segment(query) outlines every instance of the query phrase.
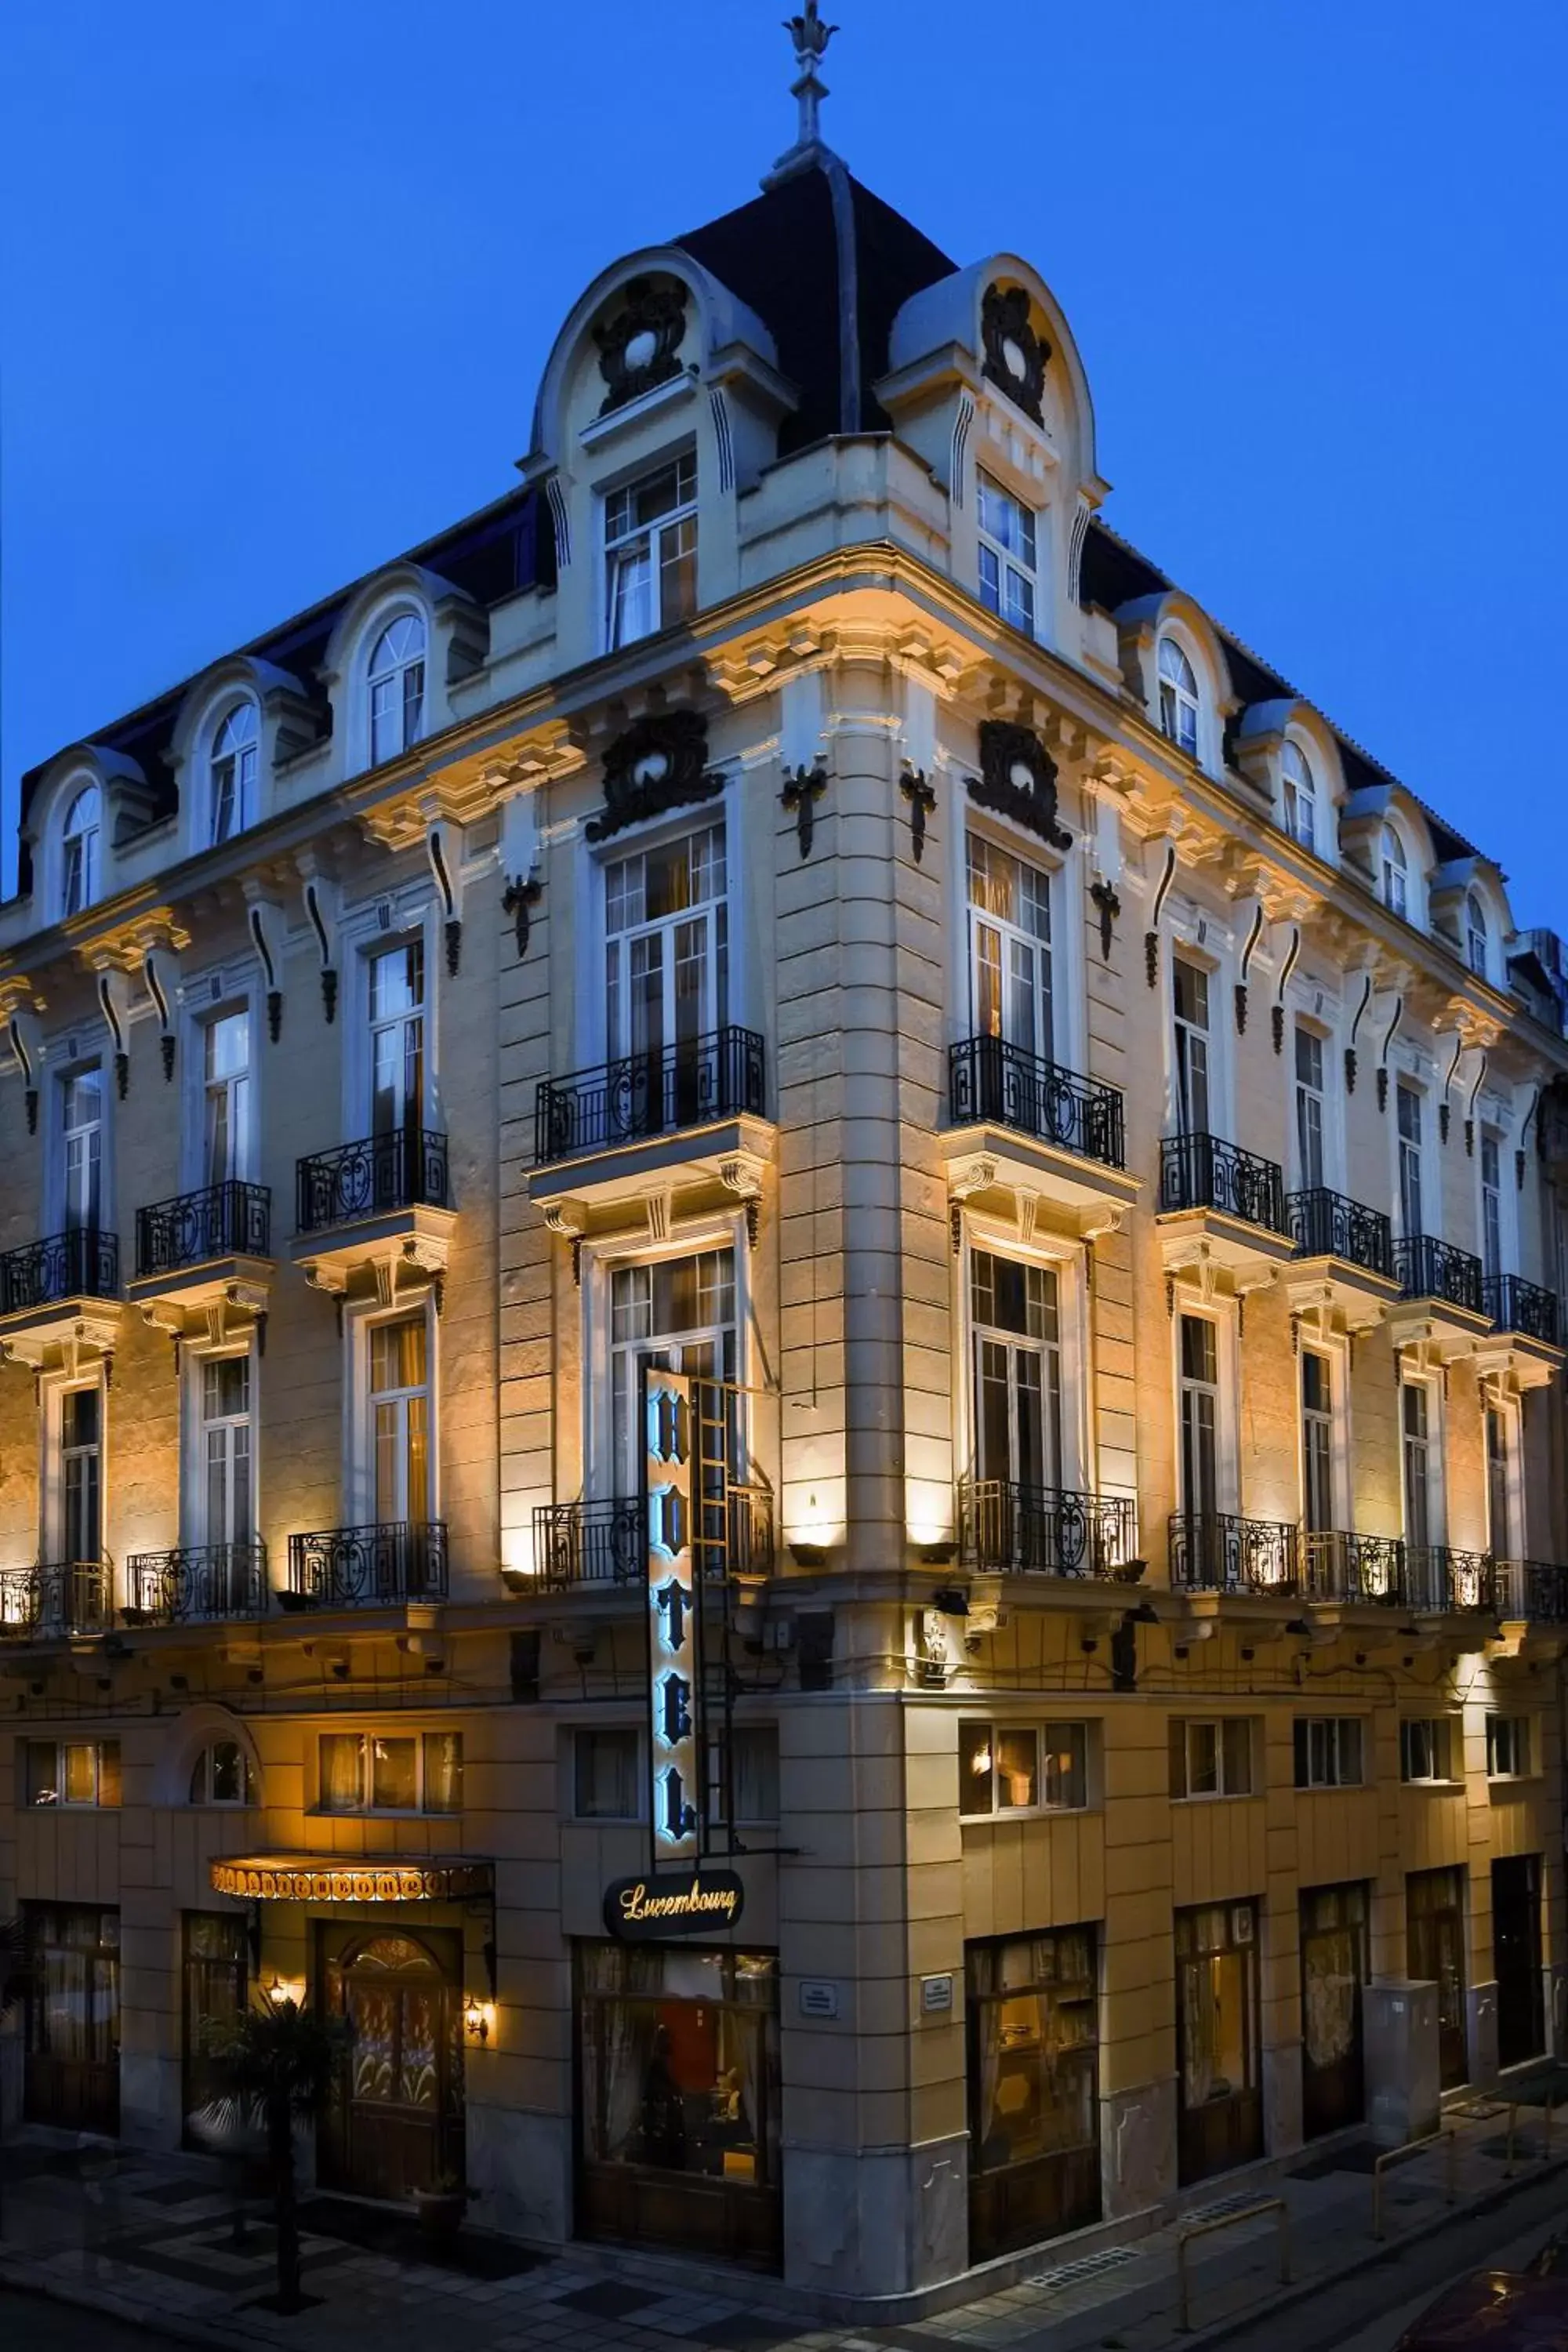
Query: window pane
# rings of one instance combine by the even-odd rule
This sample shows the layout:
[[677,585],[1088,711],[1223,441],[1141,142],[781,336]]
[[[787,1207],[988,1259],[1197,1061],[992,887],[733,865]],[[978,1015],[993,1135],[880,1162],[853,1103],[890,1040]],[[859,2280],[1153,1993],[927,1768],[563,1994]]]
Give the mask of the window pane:
[[243,1752],[237,1741],[218,1741],[208,1751],[210,1762],[210,1801],[216,1803],[239,1803],[245,1795],[245,1771]]
[[59,1752],[55,1741],[26,1741],[25,1788],[26,1803],[34,1805],[57,1804],[60,1798]]
[[1212,1722],[1192,1722],[1187,1725],[1187,1790],[1191,1796],[1215,1795],[1220,1792],[1217,1725]]
[[462,1810],[462,1738],[457,1733],[435,1732],[423,1735],[424,1786],[424,1805],[427,1811],[455,1813]]
[[1227,1795],[1249,1794],[1252,1786],[1251,1765],[1251,1726],[1246,1718],[1227,1718],[1223,1727],[1224,1786]]
[[91,1745],[67,1743],[64,1748],[64,1801],[70,1804],[91,1804],[96,1801],[97,1791],[96,1753]]
[[574,1811],[579,1818],[635,1819],[638,1812],[638,1736],[635,1728],[614,1728],[578,1731],[574,1738]]
[[997,1806],[999,1811],[1030,1808],[1038,1803],[1038,1736],[1034,1730],[1002,1730],[996,1735],[996,1773]]
[[377,1809],[413,1810],[417,1804],[416,1742],[411,1738],[371,1737],[372,1776],[371,1803]]
[[361,1734],[321,1735],[319,1744],[320,1802],[322,1810],[335,1811],[358,1810],[363,1802],[363,1776],[364,1740]]
[[960,1811],[966,1814],[987,1814],[994,1809],[995,1780],[995,1754],[991,1725],[966,1721],[960,1727]]
[[1079,1810],[1087,1804],[1087,1731],[1083,1724],[1056,1723],[1045,1727],[1045,1802],[1048,1806]]

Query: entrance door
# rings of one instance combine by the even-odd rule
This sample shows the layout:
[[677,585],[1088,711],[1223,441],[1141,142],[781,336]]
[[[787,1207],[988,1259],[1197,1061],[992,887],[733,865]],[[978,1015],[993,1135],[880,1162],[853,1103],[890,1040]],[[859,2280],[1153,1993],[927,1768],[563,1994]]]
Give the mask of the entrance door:
[[233,2026],[247,2005],[248,1974],[245,1921],[236,1915],[187,1912],[184,1917],[183,2053],[183,2109],[187,2144],[202,2145],[191,2133],[191,2120],[221,2094],[224,2086],[222,2063],[214,2057],[210,2044],[215,2034]]
[[969,2183],[970,2260],[976,2263],[1100,2221],[1101,2210],[1098,2084],[1098,1986],[1094,1929],[1089,1927],[968,1946],[970,2177]]
[[120,1984],[120,1920],[118,1911],[31,1903],[25,1907],[27,1945],[24,2114],[28,2121],[113,2137],[119,2130]]
[[1545,2051],[1545,2030],[1541,1930],[1541,1857],[1530,1855],[1492,1862],[1494,1967],[1498,1988],[1499,2063],[1503,2067],[1513,2066]]
[[1409,1874],[1407,1877],[1407,1935],[1406,1974],[1414,1980],[1436,1982],[1439,1989],[1439,2076],[1442,2088],[1455,2087],[1468,2081],[1463,1885],[1461,1872],[1456,1868]]
[[1178,2176],[1183,2185],[1261,2157],[1263,2126],[1259,2076],[1259,2021],[1256,1905],[1246,1901],[1176,1912],[1175,1917],[1179,2080]]
[[423,1936],[322,1926],[319,1932],[324,1964],[320,1975],[327,2013],[346,2020],[351,2036],[336,2089],[320,2132],[319,2166],[322,2185],[373,2198],[405,2200],[446,2175],[461,2176],[464,2159],[461,1959],[457,1936],[437,1930]]
[[1362,1988],[1367,1975],[1367,1913],[1365,1886],[1355,1884],[1305,1891],[1300,1897],[1303,2131],[1308,2138],[1362,2120],[1364,2112]]

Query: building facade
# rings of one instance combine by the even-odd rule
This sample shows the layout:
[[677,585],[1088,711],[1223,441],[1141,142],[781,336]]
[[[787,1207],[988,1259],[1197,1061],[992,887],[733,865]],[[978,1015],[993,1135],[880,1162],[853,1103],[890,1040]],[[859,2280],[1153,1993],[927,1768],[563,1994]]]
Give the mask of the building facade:
[[[1016,255],[959,267],[851,178],[807,122],[758,200],[595,278],[554,341],[518,491],[26,779],[20,895],[0,912],[0,1905],[28,1922],[31,1992],[5,2053],[9,2114],[174,2147],[212,2091],[208,2023],[259,1992],[312,2000],[352,2021],[352,2058],[308,2154],[321,2182],[386,2198],[460,2175],[486,2227],[749,2263],[838,2305],[956,2293],[1056,2242],[1347,2129],[1402,2138],[1458,2089],[1563,2047],[1560,1652],[1568,1618],[1563,1411],[1568,995],[1554,940],[1515,932],[1500,872],[1105,524],[1089,382],[1047,284]],[[703,1638],[683,1811],[650,1700],[648,1366],[675,1376],[696,1451],[683,1547]],[[658,1911],[658,1838],[708,1875],[713,1925]]]

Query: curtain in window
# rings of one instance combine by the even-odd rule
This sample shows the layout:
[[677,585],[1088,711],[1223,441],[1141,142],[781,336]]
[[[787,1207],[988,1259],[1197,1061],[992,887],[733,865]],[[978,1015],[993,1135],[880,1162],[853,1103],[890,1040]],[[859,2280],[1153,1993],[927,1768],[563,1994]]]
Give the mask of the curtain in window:
[[362,1803],[364,1740],[361,1735],[323,1735],[320,1741],[321,1804],[325,1811],[353,1811]]

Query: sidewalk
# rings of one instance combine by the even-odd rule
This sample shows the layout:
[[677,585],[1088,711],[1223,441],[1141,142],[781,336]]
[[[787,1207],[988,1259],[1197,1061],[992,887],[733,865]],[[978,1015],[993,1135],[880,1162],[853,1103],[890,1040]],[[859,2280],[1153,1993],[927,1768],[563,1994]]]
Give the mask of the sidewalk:
[[[316,2299],[306,2312],[285,2319],[263,2307],[274,2286],[271,2230],[254,2218],[236,2246],[229,2200],[214,2169],[201,2159],[76,2145],[65,2135],[28,2129],[6,2145],[0,2281],[85,2304],[201,2346],[297,2347],[300,2352],[439,2352],[460,2337],[464,2352],[1085,2352],[1111,2339],[1126,2352],[1156,2352],[1218,2338],[1263,2305],[1306,2300],[1418,2239],[1445,2230],[1505,2191],[1507,2105],[1497,2100],[1457,2113],[1456,2203],[1445,2201],[1445,2151],[1425,2150],[1385,2176],[1384,2244],[1372,2239],[1370,2150],[1307,2160],[1270,2189],[1208,2200],[1183,2216],[1183,2228],[1279,2194],[1288,2203],[1293,2285],[1279,2289],[1278,2216],[1268,2214],[1198,2239],[1189,2250],[1193,2334],[1178,2328],[1175,2227],[1053,2263],[1048,2247],[1026,2282],[922,2320],[886,2326],[804,2321],[764,2280],[691,2282],[653,2263],[613,2273],[586,2254],[542,2258],[473,2229],[440,2263],[431,2259],[410,2222],[331,2199],[308,2198],[302,2209],[305,2293]],[[1544,2154],[1542,2109],[1520,2106],[1514,2187],[1521,2193],[1568,2166],[1568,2115]]]

